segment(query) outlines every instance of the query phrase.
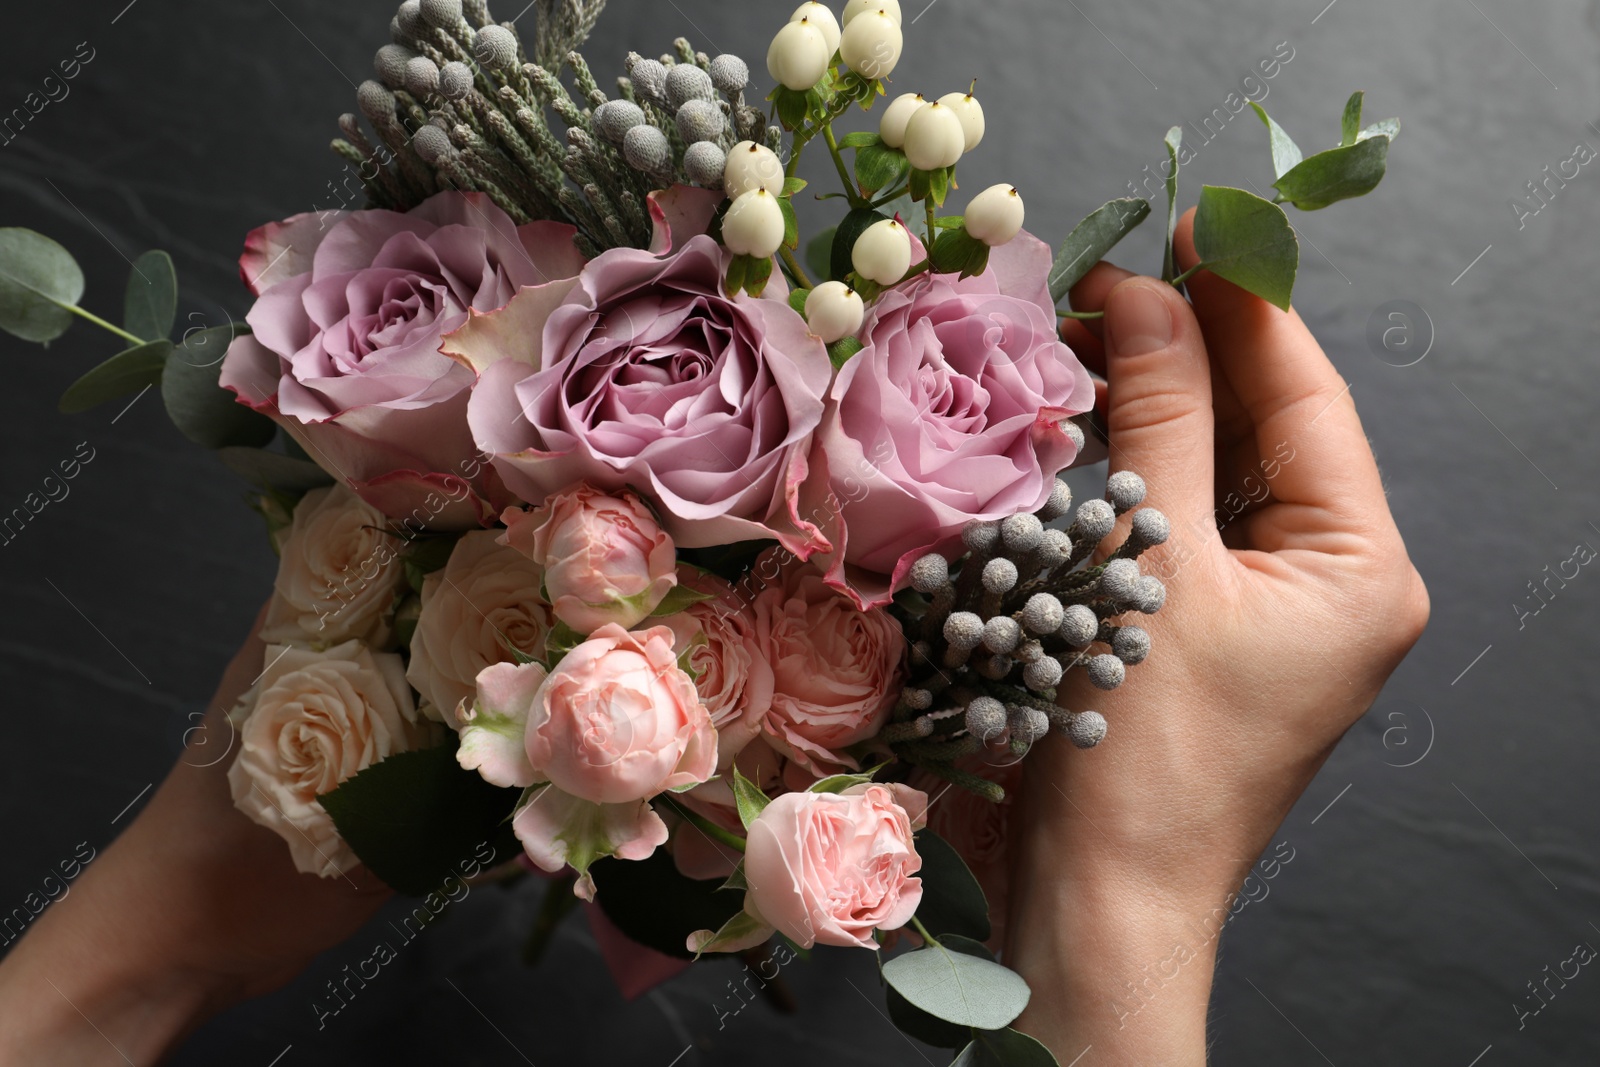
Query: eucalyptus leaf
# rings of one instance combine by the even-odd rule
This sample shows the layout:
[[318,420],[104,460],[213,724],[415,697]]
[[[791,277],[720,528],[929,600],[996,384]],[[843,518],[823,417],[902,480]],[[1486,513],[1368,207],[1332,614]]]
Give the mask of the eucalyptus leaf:
[[1026,1008],[1031,993],[1025,981],[1018,974],[982,956],[974,956],[944,944],[935,944],[896,957],[882,965],[883,978],[912,1005],[947,1022],[984,1029],[1004,1028]]
[[1169,281],[1177,275],[1174,245],[1174,238],[1177,221],[1177,198],[1182,138],[1182,126],[1174,126],[1167,132],[1164,141],[1169,157],[1170,170],[1165,182],[1168,209],[1166,233],[1164,246],[1163,279]]
[[306,460],[249,447],[230,446],[218,450],[218,456],[229,469],[257,487],[292,494],[302,494],[312,489],[332,484],[334,479],[315,464]]
[[828,280],[831,276],[831,255],[836,227],[831,227],[817,234],[806,244],[805,265],[815,281]]
[[760,788],[743,776],[735,767],[733,771],[732,788],[735,798],[737,810],[743,824],[747,830],[770,802],[770,798],[765,795]]
[[1122,239],[1148,217],[1151,207],[1148,201],[1141,198],[1122,198],[1107,202],[1082,220],[1069,235],[1059,250],[1049,277],[1049,286],[1052,299],[1057,303]]
[[456,760],[456,744],[453,738],[444,746],[394,754],[349,778],[318,798],[341,836],[368,869],[399,893],[421,897],[435,891],[449,879],[471,877],[491,866],[511,860],[522,852],[508,821],[520,791],[492,786],[474,771],[462,768]]
[[240,403],[235,394],[219,385],[222,358],[235,334],[248,331],[248,327],[234,325],[198,330],[187,335],[168,357],[161,379],[162,396],[170,419],[183,435],[203,447],[215,449],[231,446],[260,447],[270,443],[276,431],[276,425],[267,417]]
[[962,1048],[972,1042],[973,1032],[972,1028],[948,1022],[913,1006],[890,985],[885,991],[886,1008],[890,1021],[902,1032],[928,1045],[954,1050]]
[[984,942],[992,935],[988,903],[979,883],[957,851],[932,830],[924,829],[915,834],[916,849],[923,862],[919,875],[924,890],[915,917],[937,938],[953,934]]
[[170,256],[165,251],[153,250],[144,253],[133,262],[125,290],[123,326],[127,331],[145,340],[166,339],[171,332],[176,315],[178,294],[176,272]]
[[1361,122],[1364,100],[1364,91],[1357,90],[1348,100],[1343,113],[1341,125],[1342,133],[1341,146],[1348,146],[1354,144],[1358,139],[1361,128]]
[[160,381],[163,371],[173,347],[168,340],[156,340],[124,350],[84,374],[63,393],[58,405],[60,412],[68,414],[81,413],[108,401],[132,393],[136,393]]
[[65,333],[75,316],[62,305],[75,306],[83,294],[85,282],[81,269],[68,251],[57,242],[28,228],[0,228],[0,328],[24,340],[35,342],[48,342]]
[[1273,183],[1280,195],[1279,199],[1303,210],[1318,210],[1339,201],[1359,197],[1372,191],[1384,177],[1390,140],[1386,137],[1372,137],[1348,146],[1338,147],[1309,157]]
[[1372,124],[1360,131],[1357,137],[1357,142],[1377,137],[1384,137],[1391,141],[1397,137],[1401,128],[1400,118],[1388,118]]
[[1035,1039],[1014,1029],[1003,1029],[974,1032],[972,1040],[953,1061],[951,1067],[1059,1067],[1059,1063],[1049,1049]]
[[1252,101],[1251,105],[1268,130],[1275,177],[1281,177],[1300,163],[1304,157],[1302,152],[1286,132],[1272,119],[1260,104]]
[[1299,253],[1298,240],[1282,208],[1247,191],[1228,187],[1204,186],[1201,192],[1194,225],[1194,242],[1203,267],[1286,311],[1289,307],[1298,266]]

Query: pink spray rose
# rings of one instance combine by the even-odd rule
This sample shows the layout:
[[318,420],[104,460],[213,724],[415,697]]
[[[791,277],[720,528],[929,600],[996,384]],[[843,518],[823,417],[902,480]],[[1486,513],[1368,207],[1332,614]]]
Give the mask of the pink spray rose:
[[770,550],[755,563],[750,579],[766,582],[752,603],[761,644],[774,673],[772,707],[764,721],[764,733],[774,748],[817,776],[844,770],[860,770],[860,764],[842,749],[875,736],[889,716],[901,686],[906,644],[900,625],[880,608],[861,610],[846,595],[831,587],[817,568],[794,560],[779,567],[779,552]]
[[675,545],[636,496],[623,490],[611,495],[581,483],[550,496],[536,510],[509,509],[502,518],[508,528],[501,540],[544,569],[544,586],[556,617],[580,634],[587,634],[610,622],[628,628],[650,615],[677,583]]
[[694,674],[696,687],[718,733],[718,770],[726,770],[743,748],[758,735],[773,700],[773,672],[759,641],[757,623],[751,607],[737,596],[733,587],[719,576],[685,567],[680,570],[679,581],[688,588],[711,597],[659,621],[677,634],[677,647]]
[[246,318],[254,331],[233,341],[222,368],[221,382],[249,406],[274,418],[321,465],[390,517],[409,520],[419,528],[456,529],[488,524],[511,499],[473,443],[465,415],[473,371],[439,352],[442,335],[466,322],[470,314],[501,308],[521,287],[569,284],[583,264],[569,226],[541,221],[519,227],[483,194],[444,192],[406,213],[379,210],[299,215],[252,232],[241,260],[241,273],[258,300]]
[[839,793],[792,792],[773,799],[750,826],[745,856],[746,912],[804,947],[820,944],[877,949],[873,930],[895,930],[910,920],[921,900],[920,859],[913,842],[913,832],[922,827],[927,807],[927,795],[903,785],[863,784]]
[[887,603],[914,560],[927,551],[950,548],[968,521],[998,519],[1043,506],[1056,474],[1073,462],[1077,450],[1062,429],[1062,420],[1093,408],[1092,378],[1057,334],[1057,316],[1047,286],[1052,254],[1042,242],[1025,233],[993,251],[988,270],[968,280],[941,274],[890,290],[870,309],[861,334],[866,346],[843,367],[830,393],[830,408],[816,439],[802,513],[834,519],[825,526],[832,548],[820,558],[834,584],[848,588],[863,605]]
[[468,409],[474,436],[510,488],[534,504],[580,480],[608,490],[632,487],[652,502],[678,546],[695,547],[777,537],[803,557],[823,546],[815,527],[797,518],[795,502],[833,371],[824,346],[783,298],[781,283],[766,298],[726,297],[721,289],[728,256],[714,240],[702,234],[664,258],[636,249],[611,249],[587,264],[562,302],[532,290],[517,295],[503,311],[476,319],[447,341],[447,350],[483,372]]
[[526,787],[548,782],[517,812],[512,825],[532,861],[547,871],[569,864],[584,875],[577,888],[580,896],[593,894],[586,867],[601,855],[643,860],[668,837],[665,824],[647,802],[662,791],[706,781],[716,772],[716,733],[690,677],[679,668],[671,630],[660,626],[634,633],[608,623],[571,651],[547,674],[540,664],[495,664],[480,673],[475,707],[464,716],[458,760],[498,785]]

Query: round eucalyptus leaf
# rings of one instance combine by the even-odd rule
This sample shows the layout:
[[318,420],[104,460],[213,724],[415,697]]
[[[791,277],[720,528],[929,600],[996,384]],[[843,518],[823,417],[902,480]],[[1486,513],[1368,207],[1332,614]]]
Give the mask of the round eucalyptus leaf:
[[167,340],[157,340],[125,350],[87,372],[64,391],[58,405],[59,410],[67,415],[81,413],[115,398],[139,391],[160,381],[172,345]]
[[165,251],[153,250],[140,255],[132,265],[125,292],[123,325],[127,331],[145,340],[165,339],[171,333],[177,310],[177,282],[174,264]]
[[70,253],[57,242],[31,229],[0,227],[0,328],[27,341],[48,342],[63,334],[72,323],[74,315],[62,305],[75,306],[83,294],[85,283],[82,271]]
[[1059,1067],[1058,1062],[1049,1049],[1035,1039],[1018,1031],[1009,1028],[1000,1030],[975,1032],[973,1039],[953,1062],[952,1067]]
[[171,422],[191,441],[210,449],[238,446],[258,448],[270,443],[276,431],[276,425],[268,418],[239,403],[234,394],[219,384],[221,357],[240,328],[235,326],[221,326],[189,333],[168,359],[162,379],[162,395]]
[[887,961],[882,968],[884,979],[912,1005],[938,1018],[959,1025],[991,1030],[1001,1029],[1017,1017],[1028,1004],[1030,989],[1020,975],[982,956],[974,956],[945,945],[930,945]]

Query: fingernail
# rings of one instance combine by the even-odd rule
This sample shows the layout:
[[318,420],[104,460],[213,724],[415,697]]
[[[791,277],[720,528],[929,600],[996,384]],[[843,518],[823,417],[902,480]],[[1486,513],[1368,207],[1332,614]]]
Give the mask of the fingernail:
[[1105,324],[1109,337],[1109,348],[1114,355],[1135,356],[1163,349],[1171,344],[1173,336],[1172,318],[1166,302],[1160,294],[1144,283],[1118,287],[1107,301]]

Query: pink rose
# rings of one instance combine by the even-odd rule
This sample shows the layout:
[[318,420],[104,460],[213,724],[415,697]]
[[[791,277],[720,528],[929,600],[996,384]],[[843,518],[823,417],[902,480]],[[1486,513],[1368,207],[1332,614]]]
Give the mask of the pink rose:
[[712,597],[659,621],[675,631],[679,653],[686,656],[698,691],[718,735],[718,770],[725,771],[746,745],[756,737],[771,706],[774,686],[773,673],[758,637],[756,620],[751,607],[737,596],[733,587],[719,576],[684,567],[678,578],[684,586]]
[[772,707],[763,724],[765,734],[775,749],[819,776],[841,770],[860,770],[860,763],[842,749],[875,736],[885,722],[900,690],[906,645],[900,625],[879,607],[861,611],[851,599],[830,586],[820,570],[793,560],[780,568],[776,549],[758,559],[749,579],[767,582],[753,602],[759,638],[775,677]]
[[465,413],[474,373],[440,352],[441,336],[479,313],[502,307],[520,288],[570,280],[583,265],[569,226],[541,221],[518,227],[483,194],[445,192],[404,213],[373,209],[346,213],[300,215],[251,233],[240,268],[257,301],[247,317],[253,332],[232,342],[220,378],[246,404],[273,417],[317,462],[386,514],[421,528],[463,528],[487,524],[511,499],[472,442]]
[[915,875],[922,865],[912,841],[928,805],[926,795],[902,785],[864,784],[839,793],[790,792],[771,801],[750,827],[745,856],[746,912],[806,948],[816,944],[877,949],[873,930],[894,930],[908,922],[920,903],[923,887]]
[[547,497],[543,505],[533,510],[509,509],[502,518],[508,529],[500,540],[545,569],[544,586],[556,617],[580,634],[587,634],[610,622],[627,629],[649,616],[677,583],[675,545],[636,496],[623,491],[611,496],[590,486],[581,484]]
[[928,809],[927,827],[951,844],[976,877],[988,901],[992,929],[988,944],[997,950],[1004,942],[1009,882],[1009,866],[1006,843],[1010,814],[1024,774],[1021,760],[1005,756],[1006,762],[990,763],[980,756],[957,762],[958,768],[994,781],[1005,789],[1005,798],[997,804],[963,788],[949,788],[946,781],[925,770],[915,769],[909,777],[909,784],[938,798]]
[[913,561],[927,551],[949,548],[968,521],[998,519],[1043,506],[1056,473],[1072,464],[1077,450],[1061,428],[1062,420],[1093,408],[1092,378],[1057,334],[1057,316],[1046,286],[1052,257],[1046,245],[1026,233],[994,250],[987,271],[968,280],[941,274],[888,291],[869,311],[861,336],[867,345],[842,368],[830,393],[830,408],[818,435],[801,514],[834,520],[825,527],[833,547],[818,561],[829,568],[831,582],[849,588],[862,605],[887,603]]
[[476,320],[447,341],[447,351],[484,370],[468,409],[473,434],[509,487],[534,504],[580,480],[608,490],[630,487],[652,502],[678,546],[696,547],[778,537],[803,557],[826,544],[794,513],[813,431],[819,423],[833,371],[824,346],[785,300],[781,283],[764,299],[722,295],[728,253],[703,234],[664,258],[637,249],[611,249],[587,264],[562,302],[530,290],[516,296],[503,311]]

